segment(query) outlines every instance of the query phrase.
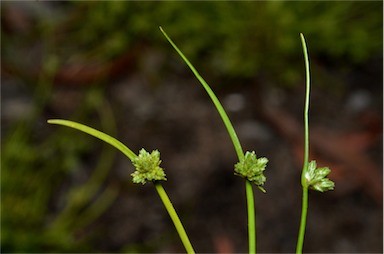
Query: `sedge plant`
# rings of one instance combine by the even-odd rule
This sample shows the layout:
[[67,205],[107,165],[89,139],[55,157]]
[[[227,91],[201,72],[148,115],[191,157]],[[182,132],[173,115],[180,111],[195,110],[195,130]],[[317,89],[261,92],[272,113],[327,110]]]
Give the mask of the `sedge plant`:
[[327,167],[317,168],[316,161],[309,162],[309,112],[310,90],[310,73],[308,51],[303,33],[300,34],[304,56],[306,77],[305,84],[306,90],[305,95],[304,118],[304,159],[302,173],[301,177],[302,193],[302,208],[299,232],[298,237],[296,249],[296,254],[302,253],[303,248],[306,225],[308,205],[308,189],[310,188],[320,192],[324,192],[329,190],[333,190],[335,185],[332,181],[325,177],[332,171]]
[[163,168],[160,167],[161,160],[160,159],[160,153],[157,149],[150,153],[143,149],[139,150],[139,155],[136,155],[132,150],[116,139],[102,132],[95,129],[79,123],[71,121],[59,119],[50,119],[47,123],[61,125],[73,128],[81,131],[100,139],[113,146],[119,150],[130,159],[136,170],[135,172],[131,174],[133,183],[144,184],[151,181],[154,184],[155,188],[171,218],[182,242],[188,254],[189,253],[195,253],[191,243],[181,221],[168,196],[160,181],[166,180],[166,175]]
[[263,193],[267,191],[262,187],[266,180],[266,178],[263,173],[265,169],[268,159],[264,157],[258,159],[254,151],[244,153],[238,137],[230,120],[220,101],[207,83],[201,76],[195,68],[182,52],[160,26],[161,31],[172,46],[191,70],[195,76],[204,88],[210,97],[222,119],[234,146],[239,161],[235,166],[235,175],[245,178],[245,185],[247,205],[248,221],[248,231],[249,253],[256,253],[256,237],[255,214],[254,198],[252,184],[253,182]]
[[[234,174],[245,179],[245,185],[247,205],[248,221],[248,239],[249,253],[256,253],[256,234],[255,211],[253,189],[253,183],[263,192],[266,192],[263,186],[266,180],[264,173],[268,160],[266,157],[257,158],[255,151],[244,153],[238,137],[228,116],[219,100],[205,80],[201,76],[182,52],[160,26],[161,32],[191,70],[209,95],[218,112],[221,117],[230,137],[239,160],[234,166]],[[171,219],[172,220],[187,253],[195,253],[191,243],[180,219],[160,181],[167,180],[164,169],[160,167],[160,153],[157,149],[150,153],[142,148],[137,155],[125,145],[116,139],[98,130],[76,122],[60,119],[50,119],[47,123],[61,125],[73,128],[81,131],[100,139],[113,146],[119,150],[130,159],[136,170],[131,174],[133,183],[144,184],[148,182],[152,182]],[[316,161],[308,162],[309,146],[308,116],[309,108],[309,94],[310,90],[309,65],[308,55],[304,37],[301,33],[301,39],[304,53],[306,72],[306,92],[304,114],[304,135],[305,141],[304,158],[304,162],[301,180],[303,192],[302,214],[296,251],[296,253],[302,253],[308,205],[308,189],[310,188],[322,192],[334,189],[334,183],[325,177],[330,173],[329,167],[316,168]]]

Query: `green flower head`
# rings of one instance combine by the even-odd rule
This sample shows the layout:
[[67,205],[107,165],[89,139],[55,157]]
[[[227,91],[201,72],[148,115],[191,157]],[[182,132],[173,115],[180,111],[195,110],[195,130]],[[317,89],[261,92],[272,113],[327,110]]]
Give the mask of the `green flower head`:
[[325,177],[332,171],[327,167],[320,168],[316,168],[317,166],[316,161],[311,161],[308,166],[308,168],[305,174],[306,181],[308,186],[313,189],[322,192],[330,190],[333,190],[335,185],[333,181],[332,181]]
[[130,175],[134,178],[131,180],[135,183],[140,183],[144,184],[148,181],[166,180],[166,175],[164,171],[160,166],[161,161],[160,158],[160,153],[158,150],[154,150],[151,154],[144,149],[139,150],[139,155],[132,160],[132,163],[136,169],[136,171]]
[[268,162],[268,159],[264,157],[257,159],[256,155],[254,151],[250,152],[246,152],[246,153],[243,159],[235,165],[235,175],[237,175],[247,179],[251,182],[257,185],[259,189],[265,192],[264,188],[261,186],[265,184],[266,178],[263,173]]

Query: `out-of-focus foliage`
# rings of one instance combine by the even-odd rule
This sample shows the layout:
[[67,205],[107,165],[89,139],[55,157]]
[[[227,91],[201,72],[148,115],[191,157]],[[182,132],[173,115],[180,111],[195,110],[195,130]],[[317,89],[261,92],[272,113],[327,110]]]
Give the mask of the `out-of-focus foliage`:
[[[40,252],[43,248],[51,249],[47,240],[44,235],[48,221],[46,221],[46,216],[49,212],[49,208],[52,198],[51,194],[57,191],[56,187],[65,175],[65,170],[70,168],[74,169],[79,163],[77,154],[85,149],[83,145],[79,146],[80,143],[73,143],[70,145],[62,139],[53,138],[45,144],[36,145],[31,137],[31,131],[26,125],[20,124],[10,133],[2,145],[2,172],[1,176],[2,200],[2,251],[7,252]],[[66,249],[64,245],[60,247]],[[53,148],[52,143],[55,144]]]
[[298,80],[301,76],[289,68],[292,63],[302,65],[302,59],[299,42],[299,33],[303,32],[308,40],[310,55],[346,64],[361,63],[382,53],[382,3],[357,1],[339,2],[245,1],[195,2],[181,2],[177,1],[167,2],[146,2],[126,1],[112,2],[104,1],[102,2],[74,2],[81,15],[73,24],[69,44],[75,44],[87,50],[90,46],[106,58],[113,57],[126,50],[134,44],[145,42],[158,47],[168,46],[157,29],[159,25],[163,27],[194,63],[198,63],[206,68],[208,73],[211,71],[235,77],[254,77],[259,73],[273,75],[279,73],[284,81],[289,84]]
[[[1,242],[1,250],[8,253],[15,252],[66,252],[91,251],[84,241],[75,238],[75,234],[94,221],[107,208],[117,195],[117,189],[110,186],[103,186],[110,170],[116,152],[106,146],[100,154],[99,159],[94,162],[95,167],[88,178],[78,176],[84,165],[83,157],[91,147],[90,139],[85,136],[73,137],[73,133],[67,130],[61,130],[49,134],[45,133],[46,128],[42,125],[41,117],[33,114],[27,119],[12,124],[12,127],[7,129],[7,136],[2,140],[1,177],[2,207],[1,218],[2,233]],[[100,115],[102,125],[112,133],[114,130],[114,125],[113,113],[108,111],[108,105],[104,104],[100,97],[100,91],[89,91],[84,101],[85,106],[76,114],[85,117],[96,109]],[[63,185],[64,179],[77,179],[77,183],[66,183],[72,186]],[[34,105],[35,110],[47,102],[43,100]],[[42,113],[38,109],[36,114]],[[63,200],[58,200],[59,196]]]
[[222,76],[229,78],[255,78],[273,79],[272,83],[289,86],[296,85],[302,78],[302,57],[299,40],[299,33],[303,33],[308,40],[310,57],[314,66],[318,63],[331,67],[342,66],[348,69],[382,55],[382,1],[338,1],[334,2],[320,1],[223,1],[216,2],[174,1],[162,1],[158,2],[146,1],[74,1],[60,4],[63,11],[48,15],[34,26],[22,42],[10,39],[6,34],[3,38],[4,57],[13,63],[15,55],[22,57],[23,52],[12,48],[15,44],[22,45],[36,33],[50,34],[48,46],[53,48],[63,64],[81,62],[90,65],[106,62],[126,54],[133,54],[148,47],[161,49],[162,54],[169,51],[169,46],[159,31],[158,26],[162,26],[194,64],[207,75]]

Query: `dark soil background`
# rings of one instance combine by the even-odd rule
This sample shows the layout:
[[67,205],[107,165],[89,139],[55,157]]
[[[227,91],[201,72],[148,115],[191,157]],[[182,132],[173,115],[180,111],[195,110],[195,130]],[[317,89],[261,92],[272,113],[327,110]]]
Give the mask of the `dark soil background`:
[[[154,10],[161,10],[165,20],[166,10],[173,10],[177,4],[127,3],[131,19],[132,32],[123,51],[115,45],[104,49],[104,38],[110,38],[123,22],[118,19],[91,43],[87,41],[92,35],[81,36],[80,31],[93,31],[91,14],[109,10],[109,5],[59,2],[2,2],[1,125],[2,129],[1,216],[1,248],[4,253],[102,252],[115,253],[169,253],[184,252],[183,247],[153,185],[138,186],[131,182],[132,165],[126,157],[95,138],[71,129],[46,124],[48,118],[61,118],[80,122],[115,136],[134,151],[159,149],[167,177],[164,186],[181,218],[196,251],[200,253],[243,253],[248,251],[246,202],[244,180],[232,174],[237,158],[228,134],[213,104],[200,84],[157,30],[160,23],[181,48],[190,54],[196,67],[217,94],[232,121],[245,151],[256,151],[257,156],[268,157],[266,195],[255,188],[257,235],[257,249],[259,253],[289,253],[295,250],[301,210],[301,190],[300,181],[303,147],[304,66],[298,33],[294,33],[293,50],[282,51],[281,47],[269,49],[267,40],[259,51],[258,47],[248,49],[250,59],[245,55],[226,72],[227,58],[208,60],[223,44],[236,41],[215,40],[207,35],[204,42],[204,31],[187,33],[194,23],[200,31],[207,24],[202,15],[188,23],[189,15],[211,14],[221,3],[189,3],[190,11],[180,5],[178,15],[186,19],[182,23],[175,15],[163,22],[142,24],[157,15]],[[314,12],[325,13],[323,22],[315,23],[316,16],[307,19],[310,28],[299,27],[307,37],[312,71],[312,83],[310,117],[310,159],[333,170],[329,176],[336,184],[335,190],[324,193],[310,192],[309,209],[304,251],[324,253],[382,253],[383,249],[383,124],[382,22],[374,27],[367,17],[382,16],[382,2],[373,2],[347,5],[355,14],[351,22],[357,30],[376,35],[366,47],[351,49],[354,41],[364,42],[365,35],[347,37],[352,41],[340,55],[328,53],[343,44],[323,45],[321,39],[332,35],[332,27],[319,25],[332,20],[336,4],[304,4]],[[300,6],[292,4],[280,14],[294,25],[294,13],[300,14]],[[238,66],[242,61],[255,69],[253,75]],[[106,14],[100,24],[106,25],[115,16]],[[276,26],[282,37],[289,32],[284,26]],[[264,1],[256,7],[276,10]],[[142,36],[147,31],[143,27],[150,29],[154,35]],[[268,25],[273,19],[269,17],[264,22]]]

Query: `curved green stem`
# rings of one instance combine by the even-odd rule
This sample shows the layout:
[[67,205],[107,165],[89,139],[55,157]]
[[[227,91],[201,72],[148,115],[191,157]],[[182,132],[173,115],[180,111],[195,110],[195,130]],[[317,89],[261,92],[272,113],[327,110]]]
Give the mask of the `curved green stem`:
[[160,28],[161,32],[163,33],[166,38],[173,47],[188,66],[207,92],[217,109],[226,127],[231,139],[233,143],[237,154],[239,158],[239,160],[244,157],[244,154],[239,140],[229,119],[229,118],[220,102],[210,87],[207,83],[201,76],[190,62],[181,51],[174,43],[161,27]]
[[[207,92],[213,102],[223,121],[226,128],[231,139],[238,157],[240,162],[244,157],[244,153],[239,140],[231,122],[222,105],[210,87],[190,62],[181,51],[170,38],[161,27],[159,27],[161,31],[168,41],[173,47],[188,66]],[[255,216],[254,197],[253,190],[251,184],[248,180],[245,180],[245,185],[247,202],[248,212],[248,226],[249,248],[249,253],[256,253],[256,235]]]
[[[59,119],[52,119],[47,121],[48,123],[61,125],[77,129],[100,139],[113,146],[125,154],[131,161],[138,156],[122,143],[116,139],[102,132],[95,129],[79,123],[71,121]],[[185,247],[188,253],[195,253],[187,235],[183,226],[169,198],[161,184],[158,182],[154,182],[155,187],[165,207],[168,212]]]
[[302,209],[300,226],[297,244],[296,253],[302,253],[306,224],[308,204],[308,185],[306,181],[305,175],[308,169],[309,145],[309,124],[308,117],[309,113],[310,87],[310,76],[309,63],[308,52],[304,36],[300,34],[304,56],[305,63],[306,81],[305,108],[304,106],[304,160],[301,178],[301,182],[303,190],[302,203]]
[[137,155],[122,143],[116,139],[102,132],[95,129],[79,123],[67,120],[57,119],[49,119],[51,120],[46,121],[51,124],[56,124],[65,126],[80,130],[88,134],[100,139],[113,146],[119,150],[123,153],[131,160],[133,160],[136,156]]
[[191,244],[184,228],[172,204],[169,198],[160,182],[154,182],[155,187],[162,201],[172,220],[178,233],[183,244],[188,254],[189,253],[195,253],[195,252]]

